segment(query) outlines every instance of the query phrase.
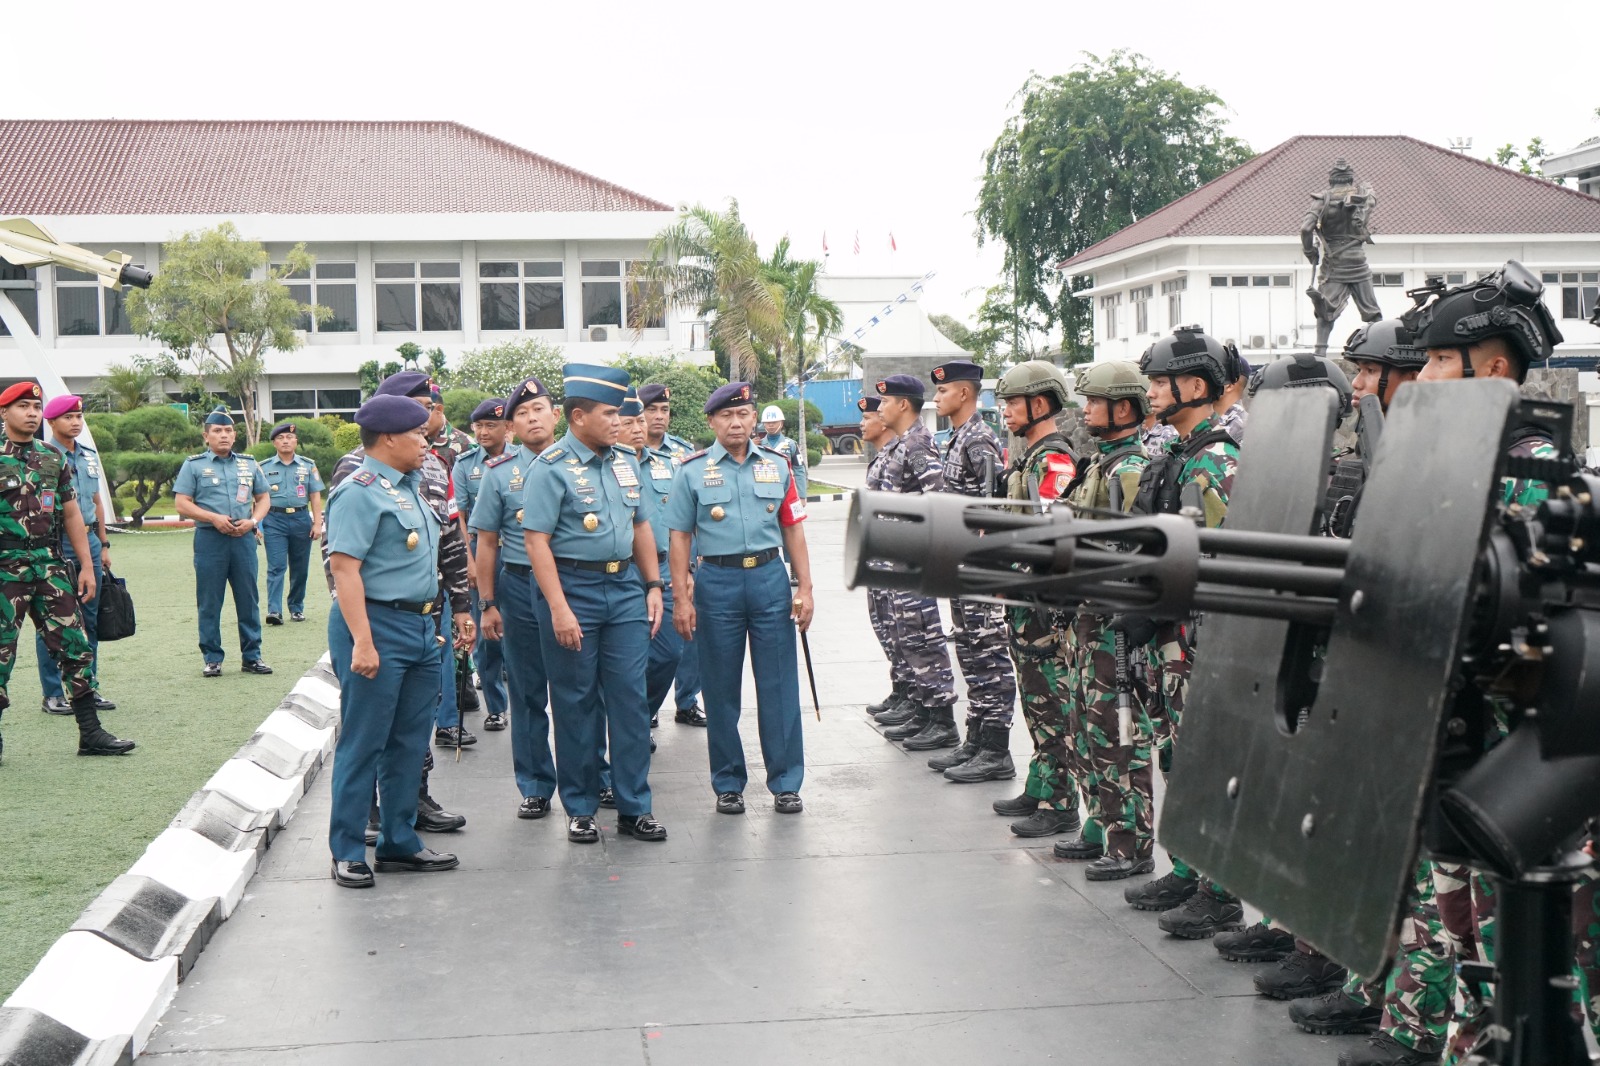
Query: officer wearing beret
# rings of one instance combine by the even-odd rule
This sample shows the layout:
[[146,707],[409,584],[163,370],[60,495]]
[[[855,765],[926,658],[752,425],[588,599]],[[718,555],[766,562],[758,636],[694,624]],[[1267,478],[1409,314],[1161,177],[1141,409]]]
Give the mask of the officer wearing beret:
[[[100,512],[99,497],[102,472],[98,452],[79,440],[85,426],[82,399],[74,394],[51,398],[43,407],[43,417],[49,423],[52,442],[66,459],[83,523],[86,529],[91,560],[90,567],[96,578],[96,593],[79,604],[90,651],[90,673],[98,685],[97,655],[98,643],[97,627],[102,572],[110,565],[104,517]],[[48,713],[64,715],[73,713],[70,703],[66,698],[58,665],[48,652],[41,633],[36,630],[36,659],[44,700],[41,708]],[[64,529],[59,546],[63,560],[82,566]],[[97,711],[115,710],[116,705],[96,690],[94,698]]]
[[[647,449],[654,456],[672,459],[675,467],[684,458],[696,450],[693,444],[669,432],[672,397],[671,389],[667,384],[651,383],[639,387],[638,396],[644,410]],[[693,641],[681,642],[681,649],[674,686],[676,712],[675,719],[678,723],[701,727],[706,725],[705,715],[699,704],[701,687],[697,647]],[[650,704],[654,726],[660,703],[656,702]],[[665,609],[670,612],[670,600]],[[691,575],[695,566],[691,563]]]
[[200,649],[204,657],[203,677],[220,677],[224,653],[221,642],[220,615],[225,592],[231,587],[235,606],[243,673],[269,674],[273,671],[261,659],[261,629],[257,585],[259,566],[254,535],[269,508],[268,482],[259,464],[249,455],[233,451],[236,435],[234,421],[222,405],[205,418],[203,433],[208,449],[186,458],[173,485],[178,515],[195,522],[193,564],[195,569]]
[[70,580],[58,548],[64,532],[79,559],[89,557],[86,533],[75,497],[73,482],[61,452],[34,438],[42,417],[42,393],[36,381],[21,381],[0,393],[0,549],[0,713],[10,704],[6,689],[15,660],[16,645],[23,618],[31,617],[52,656],[59,660],[79,729],[79,755],[121,755],[135,747],[133,741],[119,740],[101,727],[96,711],[89,644],[82,627],[80,602],[92,598],[98,589],[93,570],[79,569],[75,583]]
[[[640,449],[640,463],[646,490],[652,495],[651,522],[658,563],[666,582],[663,592],[663,618],[670,618],[674,603],[674,587],[668,575],[670,535],[666,512],[672,485],[683,456],[691,453],[669,444],[664,433],[655,446],[650,443],[651,415],[643,400],[661,395],[663,403],[670,401],[666,386],[646,386],[639,390],[638,402],[643,424],[643,437]],[[663,624],[652,640],[647,665],[647,705],[654,715],[674,686],[675,679],[682,688],[682,659],[693,643],[684,641],[671,624]],[[686,710],[680,699],[677,719],[680,723],[704,726],[705,717],[692,698]],[[694,672],[694,684],[698,687],[698,668]],[[692,594],[692,587],[682,594]]]
[[296,455],[298,441],[295,423],[287,422],[274,426],[269,435],[277,454],[260,463],[267,480],[270,507],[261,527],[268,563],[268,610],[265,621],[269,625],[283,625],[284,579],[286,569],[289,577],[288,607],[291,621],[304,622],[304,599],[311,544],[322,535],[322,494],[324,486],[315,464],[311,459]]
[[662,587],[649,520],[650,497],[644,493],[638,465],[631,456],[614,448],[629,377],[616,367],[569,363],[562,372],[568,433],[535,461],[524,492],[525,546],[542,595],[536,605],[553,710],[559,789],[569,820],[569,841],[592,844],[600,837],[595,820],[600,793],[599,754],[603,731],[608,731],[618,814],[617,831],[642,840],[665,840],[666,828],[651,814],[649,713],[645,705],[645,671],[649,642],[661,621]]
[[501,731],[507,727],[508,693],[502,641],[483,636],[479,590],[476,584],[476,558],[477,536],[470,531],[470,517],[485,471],[484,462],[500,455],[507,447],[510,431],[504,398],[490,397],[479,404],[473,411],[471,425],[476,444],[457,458],[452,474],[452,489],[459,512],[469,526],[467,546],[473,565],[473,583],[470,589],[472,619],[479,625],[480,633],[473,654],[486,713],[483,726],[486,731]]
[[[425,849],[414,828],[427,738],[443,678],[446,638],[439,612],[438,547],[442,528],[438,515],[420,493],[419,471],[429,450],[424,430],[430,412],[409,398],[379,394],[356,413],[365,454],[359,468],[330,494],[327,542],[336,595],[328,626],[329,651],[341,686],[341,729],[335,754],[329,836],[333,880],[342,887],[371,888],[374,870],[366,864],[364,828],[375,785],[382,798],[375,856],[377,871],[433,872],[457,867],[457,857]],[[471,646],[471,623],[463,609],[456,620],[462,646]]]
[[[804,772],[795,629],[809,627],[814,605],[804,530],[805,508],[786,458],[753,442],[756,424],[753,392],[749,383],[733,382],[714,390],[704,407],[717,442],[684,460],[674,480],[668,505],[671,577],[678,588],[688,588],[691,550],[700,551],[702,563],[690,595],[675,598],[673,623],[684,640],[698,639],[708,722],[708,751],[717,811],[729,814],[743,813],[747,769],[738,729],[745,647],[748,640],[757,694],[759,731],[768,785],[780,813],[797,813],[804,808],[799,794]],[[793,593],[779,558],[780,546],[787,548],[798,584]]]
[[524,444],[507,444],[498,455],[482,461],[484,472],[468,524],[477,539],[477,576],[484,636],[502,643],[508,680],[513,769],[521,799],[517,812],[518,818],[537,819],[546,816],[557,784],[556,767],[550,748],[549,687],[535,602],[537,595],[523,532],[525,487],[538,453],[552,443],[555,418],[550,392],[538,378],[527,378],[512,390],[502,409],[511,419],[512,434]]

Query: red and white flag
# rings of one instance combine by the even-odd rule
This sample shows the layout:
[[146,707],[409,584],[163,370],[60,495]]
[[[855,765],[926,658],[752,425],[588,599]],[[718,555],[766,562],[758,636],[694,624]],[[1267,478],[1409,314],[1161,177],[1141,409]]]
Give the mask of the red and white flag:
[[854,237],[853,254],[858,255],[860,254],[860,244],[859,231],[857,230]]
[[897,251],[897,245],[892,230],[889,233],[889,243],[892,252]]
[[822,238],[822,249],[825,255],[828,254],[829,250],[825,231],[823,231]]

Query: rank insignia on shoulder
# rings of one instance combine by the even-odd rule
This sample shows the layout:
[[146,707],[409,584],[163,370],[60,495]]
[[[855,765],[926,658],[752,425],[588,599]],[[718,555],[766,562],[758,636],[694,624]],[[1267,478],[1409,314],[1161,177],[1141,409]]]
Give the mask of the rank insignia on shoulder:
[[371,471],[360,471],[351,476],[350,480],[358,484],[364,485],[370,485],[377,480],[377,475]]
[[490,468],[494,468],[503,463],[510,460],[513,456],[509,449],[502,452],[501,455],[487,459],[483,465]]
[[188,460],[198,460],[203,459],[206,455],[210,454],[209,451],[202,451],[188,456]]
[[708,449],[702,449],[682,456],[680,461],[686,463],[692,460],[697,459],[707,454]]
[[[558,447],[552,447],[541,453],[539,458],[543,461],[549,463],[554,463],[560,459],[565,453],[565,449]],[[506,454],[503,451],[502,455]]]

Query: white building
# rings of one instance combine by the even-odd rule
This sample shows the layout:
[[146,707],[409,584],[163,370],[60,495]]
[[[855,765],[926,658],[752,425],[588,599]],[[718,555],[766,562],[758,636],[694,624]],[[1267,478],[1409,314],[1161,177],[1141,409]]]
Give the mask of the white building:
[[[365,361],[397,362],[396,346],[408,341],[455,356],[464,350],[530,335],[563,344],[573,360],[607,362],[630,353],[646,354],[704,346],[671,310],[636,339],[628,328],[628,264],[646,256],[649,239],[677,218],[671,206],[452,122],[24,121],[0,120],[0,217],[26,216],[62,240],[101,252],[117,249],[159,272],[162,242],[230,220],[246,238],[261,241],[275,260],[302,241],[317,260],[312,276],[292,281],[300,299],[333,308],[333,318],[309,327],[300,350],[269,353],[259,397],[264,417],[352,412],[360,402],[358,369]],[[111,365],[158,348],[131,333],[121,295],[63,269],[43,267],[34,293],[12,291],[70,388],[85,390]],[[16,343],[0,330],[0,362]]]
[[[1600,294],[1600,199],[1404,136],[1297,136],[1059,264],[1066,274],[1093,279],[1081,298],[1093,300],[1095,360],[1137,359],[1155,338],[1182,324],[1199,323],[1213,336],[1235,342],[1252,364],[1315,345],[1316,324],[1306,292],[1314,273],[1301,252],[1300,221],[1336,159],[1345,158],[1378,198],[1372,224],[1375,242],[1367,250],[1381,309],[1393,317],[1412,305],[1404,292],[1436,273],[1457,284],[1517,259],[1545,280],[1547,302],[1566,339],[1556,357],[1589,370],[1600,356],[1600,330],[1586,322]],[[1338,348],[1361,321],[1352,301],[1334,328],[1330,348]]]
[[1600,137],[1593,137],[1568,151],[1545,157],[1542,166],[1546,177],[1555,180],[1573,179],[1580,191],[1592,196],[1600,197]]

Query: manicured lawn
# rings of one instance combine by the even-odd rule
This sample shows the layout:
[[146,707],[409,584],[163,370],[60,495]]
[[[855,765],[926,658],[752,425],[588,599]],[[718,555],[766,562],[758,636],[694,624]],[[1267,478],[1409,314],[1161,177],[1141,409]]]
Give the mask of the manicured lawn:
[[829,483],[813,480],[807,482],[807,495],[830,495],[845,492],[843,488]]
[[[263,659],[276,670],[272,677],[241,674],[231,598],[223,605],[224,674],[218,679],[202,679],[197,637],[190,531],[114,534],[111,555],[118,576],[125,578],[138,610],[137,636],[101,647],[101,690],[120,708],[102,715],[109,730],[138,742],[137,751],[120,758],[78,758],[74,720],[41,713],[32,625],[25,625],[9,690],[12,705],[0,720],[5,739],[4,763],[0,767],[0,999],[8,996],[93,897],[138,858],[189,798],[248,737],[325,648],[329,597],[314,551],[307,598],[307,622],[264,629]],[[260,581],[264,615],[266,567],[262,551]]]

